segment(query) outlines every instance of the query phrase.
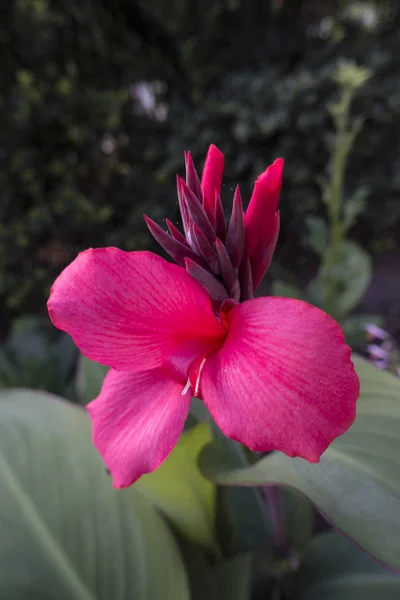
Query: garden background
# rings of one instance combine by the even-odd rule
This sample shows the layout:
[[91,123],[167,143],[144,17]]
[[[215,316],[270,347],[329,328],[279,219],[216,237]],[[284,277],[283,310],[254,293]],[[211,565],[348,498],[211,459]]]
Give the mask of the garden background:
[[0,88],[0,302],[1,328],[4,336],[15,316],[44,314],[50,284],[63,267],[85,247],[115,245],[127,250],[149,247],[152,243],[141,215],[145,213],[157,221],[177,211],[175,173],[183,173],[183,151],[189,149],[200,168],[209,143],[215,143],[226,153],[225,200],[230,201],[235,183],[240,182],[245,203],[256,177],[276,156],[283,156],[286,162],[281,203],[281,235],[269,277],[303,284],[315,270],[315,256],[308,244],[307,216],[325,216],[319,179],[329,175],[328,161],[335,130],[327,106],[338,98],[338,87],[331,77],[339,61],[346,59],[371,69],[371,77],[357,93],[351,111],[365,120],[349,157],[345,180],[346,195],[365,192],[365,207],[349,235],[375,257],[377,278],[366,307],[387,317],[393,333],[399,333],[398,282],[396,287],[400,217],[400,78],[400,6],[394,2],[285,1],[195,0],[148,0],[129,2],[19,0],[2,6],[0,24],[1,59]]

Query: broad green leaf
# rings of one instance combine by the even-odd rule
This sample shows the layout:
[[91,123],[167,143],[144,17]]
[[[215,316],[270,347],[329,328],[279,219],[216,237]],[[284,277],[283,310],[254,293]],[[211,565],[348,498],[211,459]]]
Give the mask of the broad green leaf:
[[252,563],[250,554],[237,556],[220,564],[214,569],[220,600],[250,600],[251,586],[251,569]]
[[311,538],[313,533],[315,519],[313,506],[305,496],[291,489],[285,489],[283,497],[284,499],[286,526],[288,541],[288,545],[298,552],[302,552],[304,548]]
[[0,391],[0,597],[9,600],[54,599],[63,600],[120,600],[189,599],[188,585],[180,553],[174,538],[162,518],[134,487],[120,492],[114,490],[100,458],[92,445],[89,421],[85,411],[50,394],[25,390]]
[[303,299],[303,295],[297,286],[284,282],[280,280],[275,280],[272,284],[272,292],[273,296],[294,298],[297,299]]
[[219,561],[217,565],[213,565],[204,549],[192,543],[178,535],[179,544],[189,578],[191,593],[191,600],[250,600],[252,562],[251,555],[241,555],[227,560]]
[[400,596],[400,575],[393,572],[375,562],[343,536],[337,533],[332,532],[315,537],[309,546],[294,580],[295,592],[294,597],[298,600],[397,600]]
[[104,379],[109,369],[105,366],[89,359],[82,355],[80,355],[78,363],[76,378],[76,386],[77,394],[81,403],[86,405],[89,402],[96,398],[100,392]]
[[268,511],[264,503],[260,489],[254,488],[238,488],[236,487],[227,489],[227,497],[224,505],[225,509],[231,517],[233,525],[233,532],[231,544],[231,551],[236,552],[247,552],[260,549],[263,549],[270,554],[272,551],[272,537]]
[[336,526],[374,557],[394,568],[400,568],[400,554],[399,550],[400,528],[400,379],[380,371],[368,362],[360,358],[354,360],[361,384],[361,396],[358,402],[357,420],[350,430],[336,440],[321,457],[320,463],[312,464],[302,459],[292,459],[280,453],[272,453],[253,466],[245,468],[232,468],[232,464],[223,444],[215,444],[205,448],[200,458],[201,467],[206,476],[218,483],[228,485],[251,485],[280,484],[292,487],[304,493],[326,516]]
[[188,577],[190,588],[190,600],[221,600],[212,564],[208,555],[204,548],[191,542],[185,537],[177,533],[177,538]]
[[212,440],[210,425],[202,423],[183,433],[178,443],[164,463],[155,471],[141,477],[135,485],[147,498],[162,510],[182,534],[186,535],[191,540],[209,548],[213,548],[215,536],[215,502],[216,492],[215,485],[210,482],[201,474],[197,464],[198,455],[205,445]]
[[[244,553],[264,549],[268,555],[272,555],[273,546],[270,517],[261,488],[229,487],[218,491],[219,506],[217,512],[217,525],[218,537],[226,553]],[[243,447],[238,443],[225,437],[215,425],[214,430],[214,437],[221,440],[229,457],[230,462],[233,468],[247,467],[250,463]]]

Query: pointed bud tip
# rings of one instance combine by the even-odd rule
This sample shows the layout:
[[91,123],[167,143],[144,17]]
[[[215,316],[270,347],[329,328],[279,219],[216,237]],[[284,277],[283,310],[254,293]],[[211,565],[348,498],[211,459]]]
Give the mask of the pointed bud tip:
[[213,155],[217,158],[217,157],[223,160],[224,160],[224,155],[222,151],[214,144],[210,144],[208,151],[208,154]]
[[234,193],[233,203],[235,204],[236,203],[240,206],[242,206],[242,201],[240,189],[240,185],[238,184],[237,183]]
[[184,156],[186,167],[189,165],[193,165],[193,160],[190,151],[184,151]]
[[284,162],[283,158],[277,158],[272,164],[268,166],[264,172],[259,175],[255,183],[255,187],[261,186],[271,193],[278,191],[281,187],[283,174]]
[[157,223],[146,215],[143,215],[143,217],[149,230],[151,234],[156,240],[161,245],[163,246],[162,242],[160,242],[160,239],[165,236],[166,236],[170,237],[168,233]]
[[267,167],[265,171],[259,176],[261,176],[267,173],[273,174],[277,177],[282,175],[283,170],[284,166],[284,159],[280,157],[280,158],[275,159],[273,163]]
[[153,226],[157,226],[157,223],[156,223],[150,218],[146,215],[142,215],[144,220],[145,220],[146,224],[150,230],[151,232],[151,229]]
[[215,191],[220,193],[222,184],[224,165],[224,154],[213,144],[211,144],[208,150],[203,170],[201,181],[201,187],[203,195],[203,205],[207,215],[212,225],[215,226],[214,219],[215,221]]

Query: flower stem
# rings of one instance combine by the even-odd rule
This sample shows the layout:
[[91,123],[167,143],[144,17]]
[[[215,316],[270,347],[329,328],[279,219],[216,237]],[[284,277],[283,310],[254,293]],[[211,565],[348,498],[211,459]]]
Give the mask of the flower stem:
[[343,231],[341,215],[342,211],[343,198],[344,176],[346,167],[347,159],[354,141],[355,133],[349,129],[350,107],[353,95],[353,90],[348,88],[344,88],[341,99],[337,106],[337,111],[334,116],[336,131],[336,140],[332,151],[331,160],[331,180],[329,184],[329,198],[328,209],[330,236],[330,245],[325,257],[324,262],[330,273],[327,279],[326,283],[328,290],[326,301],[327,312],[332,313],[334,299],[337,293],[335,277],[332,277],[332,271],[335,267],[338,261],[338,256],[343,236]]
[[332,159],[332,182],[330,210],[332,239],[332,252],[336,251],[341,239],[341,213],[343,198],[343,192],[344,176],[347,158],[351,148],[350,141],[349,122],[349,111],[352,98],[352,90],[344,89],[341,103],[342,109],[336,121],[337,131],[337,138],[334,149]]

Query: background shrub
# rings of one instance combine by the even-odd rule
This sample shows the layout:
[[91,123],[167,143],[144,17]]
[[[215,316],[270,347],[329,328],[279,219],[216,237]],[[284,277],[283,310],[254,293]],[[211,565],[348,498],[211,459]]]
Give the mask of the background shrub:
[[[176,171],[182,171],[184,149],[190,149],[200,167],[209,142],[219,144],[227,156],[225,195],[230,197],[234,183],[241,182],[245,199],[255,178],[268,161],[281,154],[286,160],[279,262],[275,262],[274,270],[307,268],[305,215],[324,213],[318,180],[325,172],[334,127],[326,106],[336,98],[337,88],[330,77],[338,62],[346,58],[371,68],[373,75],[357,97],[352,110],[366,120],[351,157],[345,184],[349,194],[364,186],[367,191],[366,210],[352,235],[375,252],[393,243],[400,219],[399,187],[400,99],[400,41],[398,34],[400,7],[395,3],[283,1],[205,0],[160,0],[105,3],[86,0],[18,0],[1,9],[0,28],[1,57],[0,90],[0,301],[3,330],[10,315],[43,310],[51,281],[79,250],[89,246],[116,245],[129,250],[151,244],[141,217],[143,211],[158,219],[172,212],[176,202],[174,179]],[[155,82],[153,107],[140,105],[140,82]]]

